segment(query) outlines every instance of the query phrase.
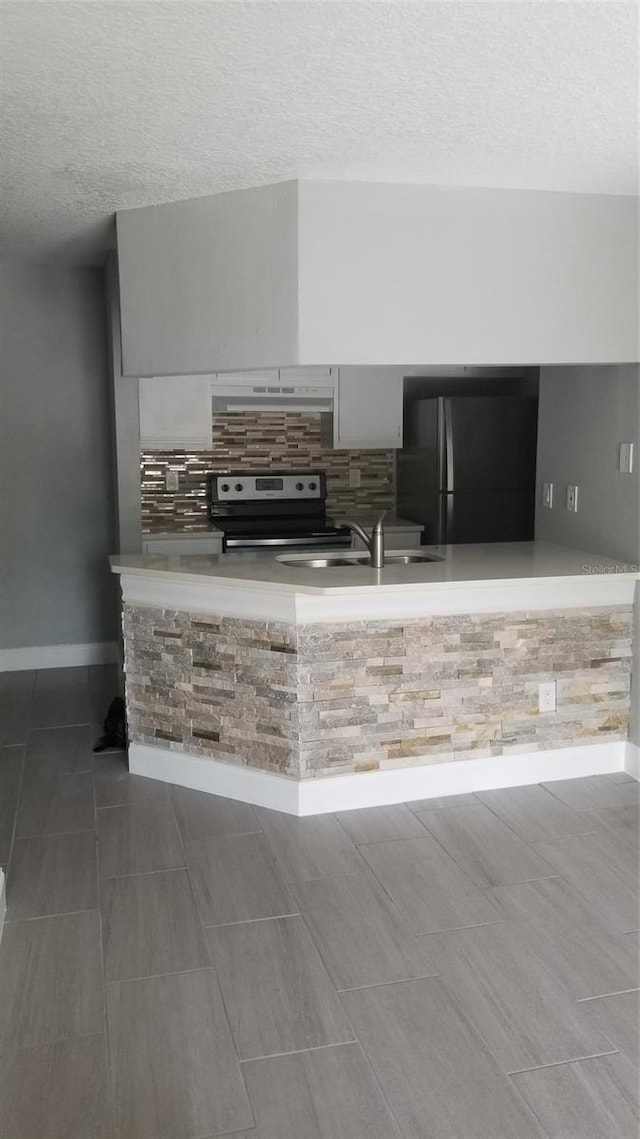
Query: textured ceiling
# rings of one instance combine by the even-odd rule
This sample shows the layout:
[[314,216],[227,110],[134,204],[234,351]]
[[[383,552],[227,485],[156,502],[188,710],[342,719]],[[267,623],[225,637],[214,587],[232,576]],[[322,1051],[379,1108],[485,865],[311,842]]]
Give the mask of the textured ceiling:
[[637,191],[637,4],[608,2],[428,2],[312,0],[197,0],[91,0],[1,1],[0,11],[0,253],[98,263],[110,238],[110,216],[117,210],[298,177],[369,179],[630,194]]

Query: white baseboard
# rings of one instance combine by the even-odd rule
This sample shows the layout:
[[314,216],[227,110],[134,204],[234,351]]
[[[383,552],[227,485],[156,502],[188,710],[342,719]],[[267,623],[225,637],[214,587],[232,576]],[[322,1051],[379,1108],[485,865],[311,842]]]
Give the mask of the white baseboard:
[[171,750],[167,748],[130,743],[128,755],[130,773],[136,774],[293,814],[298,814],[298,795],[299,781],[278,775]]
[[15,671],[108,664],[117,662],[119,658],[117,645],[114,641],[100,643],[51,645],[8,649],[0,649],[0,672]]
[[624,768],[627,773],[640,781],[640,746],[629,741],[626,743],[626,750]]
[[145,776],[300,816],[390,804],[421,799],[620,771],[625,769],[626,741],[612,742],[480,759],[413,766],[387,771],[322,777],[300,781],[211,759],[206,759],[161,747],[133,744],[129,747],[129,765],[132,773]]

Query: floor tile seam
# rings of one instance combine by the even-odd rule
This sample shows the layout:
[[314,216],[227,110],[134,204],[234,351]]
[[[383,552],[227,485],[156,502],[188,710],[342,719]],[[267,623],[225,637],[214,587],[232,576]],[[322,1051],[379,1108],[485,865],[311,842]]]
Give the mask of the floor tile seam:
[[107,1082],[108,1113],[109,1127],[114,1137],[116,1134],[115,1089],[113,1071],[113,1053],[109,1025],[107,1005],[107,983],[105,957],[102,886],[99,869],[99,846],[97,836],[97,802],[95,784],[95,778],[92,778],[93,799],[94,807],[94,822],[96,837],[96,870],[98,905],[99,941],[100,962],[102,979],[102,1003],[105,1040],[107,1072],[106,1074]]
[[32,727],[27,730],[27,737],[28,737],[37,732],[48,731],[61,731],[69,728],[86,727],[90,729],[92,725],[90,720],[86,721],[58,724],[49,724]]
[[[613,933],[620,934],[640,932],[638,929],[634,929],[624,930],[617,926],[611,926],[603,911],[597,908],[589,898],[575,885],[569,881],[565,874],[560,873],[552,877],[561,878],[566,884],[568,888],[574,892],[582,903],[587,909],[592,910],[596,917]],[[602,830],[595,832],[587,832],[591,834],[602,833]],[[513,883],[515,884],[524,884],[526,883]],[[582,835],[574,837],[584,837]],[[540,879],[544,881],[549,879]]]
[[[569,891],[576,893],[576,900],[587,912],[590,918],[609,935],[621,932],[610,928],[599,911],[595,910],[585,897],[581,894],[561,875],[556,875],[549,879],[534,880],[539,881],[559,880],[563,882]],[[532,926],[542,939],[552,946],[556,945],[552,930],[547,922],[538,920],[528,914],[516,913],[507,915],[503,920],[507,923],[521,923]],[[597,994],[593,997],[574,998],[579,1002],[613,994],[606,994]],[[491,893],[494,889],[501,889],[506,887],[487,887],[483,892]],[[512,885],[524,885],[533,883],[515,883],[506,885],[507,890]],[[631,989],[620,990],[620,992],[635,991],[633,987]],[[619,936],[626,936],[625,931]],[[500,924],[498,923],[481,923],[485,924]],[[627,931],[633,933],[639,931]]]
[[[483,1034],[461,1000],[443,976],[438,975],[430,978],[424,978],[424,980],[437,980],[442,987],[467,1028],[474,1034],[484,1050],[489,1060],[493,1064],[496,1074],[503,1079],[505,1088],[511,1088],[519,1101],[525,1114],[537,1119],[537,1117],[518,1088],[510,1081],[509,1076],[493,1051],[489,1046]],[[359,1041],[361,1050],[376,1081],[379,1085],[372,1062],[369,1057],[363,1042]],[[396,1120],[396,1124],[401,1135],[405,1134]],[[382,1088],[383,1099],[387,1102]],[[392,1117],[396,1119],[392,1111]]]
[[600,1052],[584,1056],[561,1060],[550,1063],[509,1071],[507,1074],[510,1079],[515,1076],[570,1065],[614,1055],[622,1055],[619,1049],[612,1047],[612,1049],[605,1052]]
[[307,1054],[313,1052],[324,1051],[328,1049],[356,1045],[362,1047],[359,1040],[355,1036],[353,1040],[345,1040],[299,1049],[293,1049],[286,1051],[253,1056],[240,1059],[238,1063],[242,1066],[246,1064],[284,1057]]
[[48,1048],[54,1045],[84,1040],[105,1039],[105,1032],[94,1032],[84,1033],[70,1032],[61,1035],[24,1044],[14,1047],[4,1045],[0,1047],[0,1063],[7,1057],[12,1058],[31,1051]]
[[580,998],[576,998],[576,1003],[585,1004],[594,1001],[602,1000],[611,997],[640,992],[640,986],[608,992],[587,997]]
[[[43,779],[52,779],[83,775],[93,775],[93,768],[88,768],[50,771],[46,770],[40,772],[39,777]],[[30,760],[25,757],[25,771],[43,761],[39,759],[32,759]]]
[[[528,838],[518,831],[516,826],[506,820],[495,810],[481,798],[482,792],[478,794],[480,802],[514,834],[519,840],[532,849],[534,849],[533,844],[537,842],[553,841],[553,837],[559,839],[570,836],[575,833],[592,833],[587,831],[570,832],[557,834],[550,839],[549,836],[535,838],[535,839]],[[581,812],[562,803],[567,811],[579,818]],[[524,787],[531,786],[539,787],[548,793],[548,789],[540,784],[535,784],[531,785],[523,785]],[[503,788],[507,791],[512,790],[518,791],[524,788],[517,786],[513,788]],[[533,851],[540,857],[543,857],[535,850]],[[554,796],[553,797],[558,802],[562,802]]]
[[212,973],[217,977],[216,966],[212,963],[208,965],[203,964],[186,969],[181,969],[165,971],[158,973],[141,974],[131,977],[116,978],[110,979],[105,976],[105,991],[121,985],[133,984],[145,981],[158,980],[165,978],[172,977],[190,975],[198,973]]
[[[386,900],[388,908],[396,919],[400,926],[404,928],[409,939],[414,943],[421,953],[426,953],[425,967],[430,967],[428,960],[428,953],[420,944],[421,935],[415,933],[408,920],[399,909],[395,902],[389,895],[367,865],[366,870],[356,872],[352,874],[314,881],[339,881],[341,877],[363,878],[367,880],[370,875],[373,889],[378,888]],[[377,987],[377,985],[367,986],[354,986],[350,988],[340,989],[334,980],[331,968],[326,960],[321,943],[315,938],[312,926],[303,909],[300,914],[311,939],[322,962],[329,978],[337,993],[355,990],[356,988]],[[434,974],[425,974],[425,977],[438,975]]]
[[529,844],[536,853],[541,853],[535,848],[543,844],[547,844],[551,845],[558,842],[562,842],[572,838],[583,838],[592,835],[596,835],[604,833],[602,827],[594,827],[593,829],[580,832],[576,834],[569,834],[555,837],[551,839],[540,839],[532,840]]
[[45,839],[64,836],[74,834],[97,834],[96,830],[89,828],[81,828],[72,830],[56,831],[45,831],[40,833],[15,835],[15,841],[26,841],[34,839]]
[[356,1046],[374,1085],[378,1090],[381,1101],[385,1106],[390,1118],[395,1125],[397,1132],[397,1139],[402,1139],[405,1133],[400,1127],[396,1116],[374,1069],[367,1053],[360,1040],[356,1037],[351,1041],[342,1041],[335,1044],[322,1045],[311,1048],[250,1058],[240,1061],[241,1067],[246,1064],[259,1064],[266,1060],[284,1058],[290,1056],[305,1055],[331,1049]]
[[621,810],[627,808],[632,808],[635,806],[640,806],[640,802],[627,800],[626,802],[620,803],[612,803],[596,807],[584,808],[580,810],[579,814],[589,816],[598,814],[599,812],[617,810]]
[[220,929],[231,928],[239,926],[268,922],[297,917],[305,917],[300,911],[277,914],[272,914],[253,918],[243,919],[232,922],[224,922],[211,924],[207,923],[203,925],[206,931]]
[[[264,835],[263,829],[257,829],[246,831],[227,831],[208,834],[192,837],[183,834],[178,822],[178,828],[185,847],[189,843],[193,843],[206,842],[210,839],[221,839],[243,837],[250,835]],[[104,810],[110,808],[100,808]]]
[[[389,845],[390,843],[411,841],[415,840],[420,841],[424,836],[433,837],[429,831],[424,826],[424,824],[420,823],[424,830],[424,835],[396,836],[392,838],[382,839],[365,840],[361,841],[352,839],[354,846],[359,850],[364,847]],[[421,822],[416,817],[416,821]]]
[[415,982],[436,979],[434,978],[442,979],[439,973],[436,972],[432,973],[428,973],[413,977],[405,977],[382,981],[361,985],[352,986],[345,988],[336,988],[336,992],[340,995],[352,992],[357,992],[380,988],[386,988],[395,985],[409,984]]
[[174,801],[169,789],[168,796],[171,812],[178,835],[183,855],[187,863],[186,870],[189,888],[196,916],[200,929],[206,955],[210,963],[209,968],[215,979],[219,999],[235,1058],[238,1075],[242,1085],[254,1128],[257,1126],[255,1114],[241,1066],[239,1048],[233,1030],[232,1022],[214,955],[194,884],[188,860],[186,846],[178,821]]
[[[453,802],[445,805],[421,806],[419,808],[415,805],[419,803],[423,804],[430,801],[423,798],[414,800],[407,800],[403,802],[413,814],[417,815],[422,812],[430,810],[447,810],[456,805]],[[475,796],[476,792],[459,792],[451,796],[434,796],[434,799],[442,797],[451,798],[455,798],[458,794],[461,795],[471,794]],[[460,805],[474,806],[477,804],[467,804]]]
[[363,871],[347,871],[343,874],[317,875],[312,877],[298,878],[290,878],[285,876],[279,862],[274,856],[278,871],[284,882],[288,885],[294,885],[322,881],[333,879],[352,877],[362,875]]
[[[336,997],[346,1020],[353,1033],[353,1026],[343,1005],[339,998],[337,989],[320,948],[316,941],[303,913],[282,916],[299,918],[300,922],[312,948],[316,953],[320,967],[326,979],[327,984],[330,990]],[[240,1063],[242,1063],[239,1046],[236,1041],[230,1016],[229,1017],[232,1035]],[[276,915],[261,919],[256,919],[257,922],[272,921],[280,920],[280,916]],[[244,925],[255,924],[251,920],[234,923],[228,923],[228,925]],[[227,1008],[224,998],[224,990],[220,978],[218,978],[221,992],[226,1012]],[[219,926],[206,926],[206,931],[222,927]],[[211,956],[215,966],[215,956],[212,951]],[[305,958],[304,964],[308,965],[308,958]],[[325,1045],[317,1047],[327,1047],[332,1045]],[[354,1032],[354,1037],[357,1043],[357,1038]],[[307,1051],[307,1048],[299,1051]]]
[[[347,829],[337,816],[343,812],[334,812],[330,815],[338,825],[346,840],[357,850],[363,845],[371,845],[367,842],[359,842],[351,837]],[[385,840],[375,840],[378,842],[382,842],[397,841],[397,839],[389,839]],[[387,804],[392,807],[405,805],[403,804]],[[422,827],[424,825],[418,820],[417,820]],[[413,836],[416,837],[423,837],[421,836]]]
[[[129,874],[100,875],[100,881],[104,882],[135,878],[147,877],[156,874],[164,874],[184,871],[188,871],[188,865],[165,867],[152,870],[133,872]],[[99,862],[98,864],[98,872],[99,870]]]
[[[26,747],[23,746],[23,751],[20,775],[14,809],[11,836],[9,844],[9,851],[6,866],[6,875],[5,890],[8,882],[15,843],[19,809],[24,781],[24,775],[26,760]],[[8,920],[5,911],[5,922]],[[6,898],[7,904],[8,910],[8,902]]]
[[[457,992],[453,985],[445,975],[441,974],[434,978],[441,984],[458,1013],[475,1034],[493,1063],[496,1069],[508,1083],[510,1073],[497,1056],[493,1048],[489,1044],[483,1032],[473,1016],[472,1011],[468,1009],[462,997]],[[528,1112],[532,1110],[527,1104]],[[522,1102],[526,1104],[524,1098]]]
[[[426,835],[436,842],[441,851],[450,861],[454,863],[458,870],[476,889],[483,890],[503,885],[518,885],[536,881],[545,880],[551,877],[557,877],[557,874],[551,874],[509,883],[504,882],[492,883],[489,886],[481,885],[472,878],[464,867],[459,862],[452,853],[448,851],[437,835],[433,834],[423,823],[426,829]],[[422,836],[419,836],[414,839],[396,840],[390,840],[407,842],[416,841],[421,841]],[[366,845],[382,845],[381,844],[368,844]],[[548,869],[553,869],[550,865]]]
[[[528,845],[528,843],[518,831],[494,809],[481,798],[482,792],[472,794],[477,794],[478,806],[484,807],[495,818],[503,825],[520,841]],[[429,830],[426,823],[422,823],[430,834],[433,834]],[[466,805],[475,807],[477,804],[468,804]],[[455,804],[451,804],[450,807],[455,807]],[[441,809],[450,809],[446,807]],[[434,834],[432,837],[436,837]]]
[[[138,803],[128,803],[112,804],[104,806],[96,806],[96,812],[110,811],[113,810],[144,811],[158,807],[164,807],[171,806],[174,820],[178,826],[170,796],[166,799],[145,801]],[[148,777],[139,777],[143,779]]]
[[431,937],[436,937],[445,934],[463,933],[467,931],[500,925],[507,925],[512,923],[515,919],[511,918],[499,917],[492,921],[478,922],[469,925],[448,927],[436,930],[422,931],[414,931],[414,936],[421,939]]
[[21,922],[32,922],[64,917],[73,917],[81,914],[92,913],[100,914],[99,906],[94,906],[76,910],[66,910],[49,913],[29,915],[24,915],[20,917],[10,917],[6,913],[4,923],[5,927],[16,925]]

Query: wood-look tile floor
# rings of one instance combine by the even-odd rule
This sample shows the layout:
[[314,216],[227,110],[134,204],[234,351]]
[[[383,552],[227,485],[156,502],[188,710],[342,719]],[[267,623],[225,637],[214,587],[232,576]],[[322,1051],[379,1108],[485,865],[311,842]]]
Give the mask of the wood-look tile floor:
[[129,775],[122,754],[93,756],[91,747],[117,683],[113,670],[94,668],[0,675],[0,866],[8,867],[7,915],[0,952],[0,1139],[637,1139],[638,976],[638,784],[620,773],[301,820]]

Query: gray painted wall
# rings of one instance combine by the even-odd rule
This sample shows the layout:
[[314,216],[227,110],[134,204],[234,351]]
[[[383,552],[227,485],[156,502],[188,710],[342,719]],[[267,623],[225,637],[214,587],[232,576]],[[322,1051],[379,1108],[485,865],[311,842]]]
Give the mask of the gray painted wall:
[[[630,564],[640,564],[640,370],[638,365],[604,367],[542,368],[540,377],[536,523],[537,538],[613,557]],[[635,608],[634,661],[630,739],[640,746],[640,588],[636,588]],[[623,441],[635,442],[634,474],[624,475],[618,472],[618,444]],[[579,485],[578,514],[568,513],[563,506],[567,482]],[[553,481],[555,485],[555,507],[550,511],[541,507],[542,482]]]
[[113,520],[109,444],[109,411],[103,274],[101,270],[1,263],[0,276],[0,648],[114,641],[117,628],[116,592],[107,561],[112,545]]

